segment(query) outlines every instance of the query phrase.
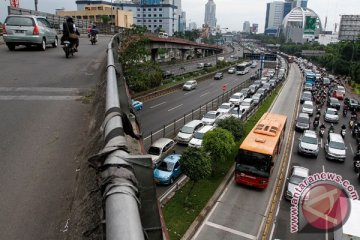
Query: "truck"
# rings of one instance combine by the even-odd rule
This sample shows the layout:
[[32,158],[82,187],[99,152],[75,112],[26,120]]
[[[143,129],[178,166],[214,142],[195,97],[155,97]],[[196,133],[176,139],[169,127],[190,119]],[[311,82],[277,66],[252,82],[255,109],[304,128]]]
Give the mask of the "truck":
[[360,230],[359,226],[360,220],[360,201],[358,200],[354,200],[350,199],[351,205],[351,211],[349,216],[347,220],[343,226],[334,231],[334,240],[360,240]]

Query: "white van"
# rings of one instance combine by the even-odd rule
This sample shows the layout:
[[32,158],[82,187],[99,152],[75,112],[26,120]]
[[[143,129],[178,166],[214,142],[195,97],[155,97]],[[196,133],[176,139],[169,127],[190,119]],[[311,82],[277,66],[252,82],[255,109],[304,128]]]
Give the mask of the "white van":
[[168,34],[165,32],[160,32],[158,35],[159,38],[168,38]]
[[213,130],[216,127],[209,125],[205,125],[207,126],[204,126],[197,131],[195,132],[193,137],[190,141],[188,145],[189,147],[193,147],[200,148],[202,145],[203,138],[206,132]]

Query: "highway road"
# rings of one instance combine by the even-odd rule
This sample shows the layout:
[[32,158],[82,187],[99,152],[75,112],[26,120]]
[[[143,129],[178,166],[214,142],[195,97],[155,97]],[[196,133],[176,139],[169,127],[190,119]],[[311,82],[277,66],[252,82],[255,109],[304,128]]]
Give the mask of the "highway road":
[[[0,45],[0,60],[1,70],[0,93],[0,107],[2,111],[0,125],[1,138],[0,143],[1,166],[0,171],[0,239],[13,240],[65,239],[65,226],[68,219],[73,198],[79,163],[78,155],[86,140],[89,117],[90,104],[84,104],[81,100],[82,96],[95,86],[98,80],[96,76],[105,56],[109,37],[101,37],[95,46],[90,45],[87,38],[81,38],[79,52],[72,58],[66,59],[62,48],[49,48],[44,52],[35,49],[17,48],[15,52],[10,52],[5,45]],[[70,219],[69,225],[73,224]]]
[[[354,186],[358,193],[360,193],[360,186],[353,168],[353,161],[354,151],[356,151],[356,141],[351,136],[349,128],[347,128],[347,134],[345,138],[345,142],[347,147],[347,157],[345,163],[341,163],[327,160],[325,158],[324,146],[326,143],[327,130],[326,132],[321,140],[321,145],[319,154],[317,158],[310,158],[302,156],[297,153],[298,139],[301,135],[301,133],[296,132],[294,136],[290,165],[299,165],[310,169],[311,173],[322,172],[331,172],[339,174],[345,179],[349,180],[352,185]],[[307,233],[298,233],[294,234],[290,233],[290,203],[282,198],[278,211],[278,215],[274,224],[275,228],[273,236],[273,239],[307,239],[332,239],[332,233],[325,234]],[[339,112],[340,120],[338,124],[335,124],[335,132],[340,133],[340,128],[343,123],[348,125],[350,118],[350,114],[344,119],[342,115],[342,106]],[[325,111],[326,105],[325,103],[322,110],[321,122],[324,122],[323,116]],[[330,125],[329,123],[325,123],[328,130]],[[297,66],[295,71],[300,71]],[[311,123],[313,122],[313,116]]]
[[[238,240],[241,239],[259,239],[260,230],[265,218],[266,210],[270,201],[270,197],[274,188],[274,185],[281,161],[276,161],[269,186],[264,190],[259,190],[239,185],[237,185],[234,181],[230,181],[226,188],[196,233],[193,239],[199,240],[216,239]],[[280,94],[272,107],[271,112],[283,114],[288,116],[288,124],[293,120],[294,107],[296,103],[296,94],[299,90],[301,85],[300,80],[300,73],[292,67],[289,72],[289,76]],[[287,141],[283,143],[283,147],[279,159],[283,159],[286,142],[290,140],[286,137]],[[289,136],[290,128],[286,128],[286,136]]]

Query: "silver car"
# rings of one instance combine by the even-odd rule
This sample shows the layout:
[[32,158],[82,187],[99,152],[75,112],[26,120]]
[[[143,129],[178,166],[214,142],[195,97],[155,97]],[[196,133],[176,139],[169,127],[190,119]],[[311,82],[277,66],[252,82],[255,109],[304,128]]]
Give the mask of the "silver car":
[[285,199],[290,200],[291,200],[293,196],[296,191],[296,187],[305,179],[310,175],[310,172],[308,168],[297,166],[293,166],[287,179],[286,190],[284,193],[284,195]]
[[325,146],[325,151],[327,160],[328,159],[337,160],[343,162],[345,161],[346,157],[346,148],[345,144],[341,135],[336,133],[330,133],[328,136],[328,142]]
[[314,110],[314,106],[312,101],[305,101],[302,106],[302,110],[301,111],[305,113],[308,113],[311,117],[313,114]]
[[189,90],[189,91],[196,88],[197,86],[197,81],[195,80],[190,80],[186,82],[185,83],[183,86],[183,90]]
[[52,44],[53,48],[58,46],[58,39],[56,30],[52,26],[46,19],[46,18],[41,16],[27,15],[9,15],[6,19],[3,26],[3,38],[9,50],[11,51],[15,50],[15,47],[21,45],[29,46],[34,45],[38,46],[41,50],[45,51],[48,44]]
[[324,119],[327,122],[334,123],[338,123],[339,121],[339,117],[337,109],[333,108],[327,108],[325,112]]
[[311,130],[305,130],[303,134],[299,139],[298,152],[300,154],[317,157],[319,152],[319,141],[315,131]]

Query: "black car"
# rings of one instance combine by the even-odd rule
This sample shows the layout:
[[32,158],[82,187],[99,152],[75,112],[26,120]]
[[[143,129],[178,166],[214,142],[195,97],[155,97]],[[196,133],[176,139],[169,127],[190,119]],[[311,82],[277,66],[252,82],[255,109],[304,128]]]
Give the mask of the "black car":
[[204,67],[211,67],[213,65],[210,63],[204,63]]
[[221,72],[219,72],[215,74],[214,78],[215,80],[219,80],[223,78],[223,73]]
[[327,104],[329,107],[336,108],[338,111],[340,108],[340,103],[338,99],[333,97],[329,97],[331,98],[328,98]]
[[349,106],[349,110],[352,111],[356,111],[360,110],[360,105],[358,101],[354,99],[350,98],[349,100],[349,98],[345,98],[344,100],[344,104],[348,106]]

